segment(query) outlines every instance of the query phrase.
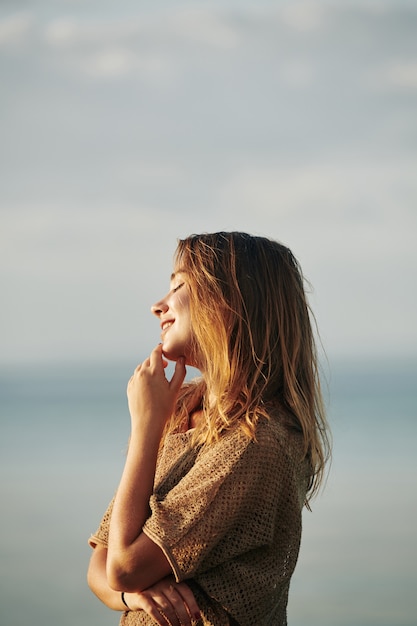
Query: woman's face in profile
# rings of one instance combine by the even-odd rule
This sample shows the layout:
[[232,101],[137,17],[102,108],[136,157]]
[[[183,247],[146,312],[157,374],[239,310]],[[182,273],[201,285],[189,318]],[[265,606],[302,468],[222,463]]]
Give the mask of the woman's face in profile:
[[170,360],[175,361],[182,356],[186,358],[186,364],[195,366],[195,360],[192,356],[192,333],[190,309],[190,300],[189,287],[186,273],[179,270],[171,274],[170,290],[166,296],[152,306],[151,311],[159,318],[161,330],[161,339],[163,347],[163,353],[166,358]]

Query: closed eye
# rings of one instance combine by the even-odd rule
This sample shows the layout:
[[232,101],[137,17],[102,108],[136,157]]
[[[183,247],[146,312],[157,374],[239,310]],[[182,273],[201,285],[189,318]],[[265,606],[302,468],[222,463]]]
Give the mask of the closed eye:
[[172,292],[175,293],[182,287],[183,287],[184,283],[185,282],[181,283],[177,286],[174,288],[173,288]]

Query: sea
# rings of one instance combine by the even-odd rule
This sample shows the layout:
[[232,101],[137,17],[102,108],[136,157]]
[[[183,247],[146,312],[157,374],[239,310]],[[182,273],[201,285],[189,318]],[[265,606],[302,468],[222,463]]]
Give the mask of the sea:
[[[132,363],[89,363],[83,362],[0,366],[0,626],[117,626],[120,614],[104,607],[87,588],[86,574],[90,553],[87,539],[96,529],[103,513],[116,488],[122,470],[129,431],[126,384],[132,370]],[[417,358],[338,359],[324,363],[324,392],[333,438],[333,457],[325,487],[303,516],[303,536],[299,560],[291,584],[288,612],[288,626],[417,626]]]

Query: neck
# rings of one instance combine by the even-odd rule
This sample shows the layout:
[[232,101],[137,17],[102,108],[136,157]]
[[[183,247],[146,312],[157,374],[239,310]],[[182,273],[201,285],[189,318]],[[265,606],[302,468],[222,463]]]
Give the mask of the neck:
[[200,422],[203,416],[203,412],[201,408],[197,410],[192,412],[189,417],[188,424],[188,428],[189,430],[197,427],[197,426]]

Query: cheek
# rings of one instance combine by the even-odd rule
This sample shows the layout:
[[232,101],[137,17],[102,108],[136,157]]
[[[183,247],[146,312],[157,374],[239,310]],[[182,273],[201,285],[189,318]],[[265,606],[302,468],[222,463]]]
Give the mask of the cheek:
[[189,310],[190,306],[189,298],[189,294],[185,291],[184,292],[185,287],[183,287],[181,291],[178,293],[177,308],[184,312]]

